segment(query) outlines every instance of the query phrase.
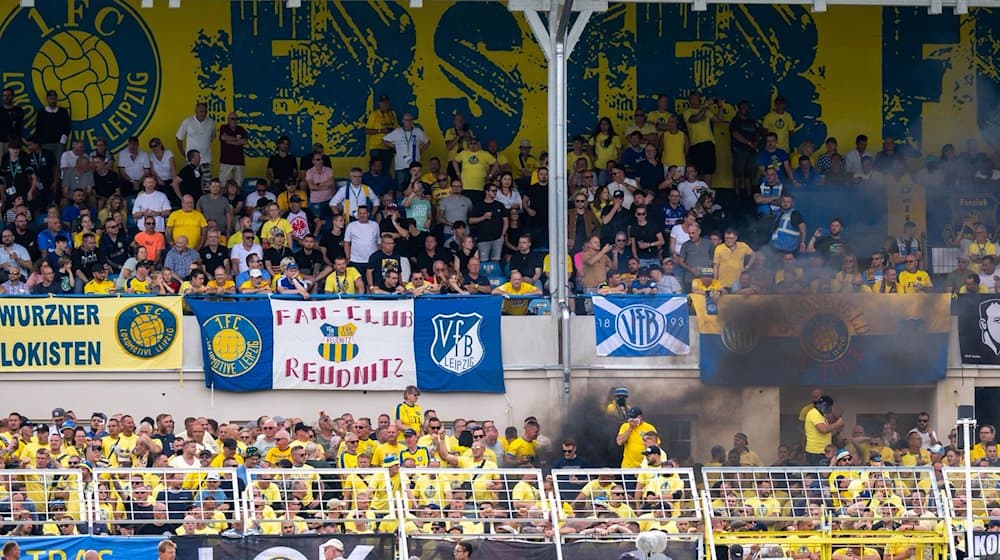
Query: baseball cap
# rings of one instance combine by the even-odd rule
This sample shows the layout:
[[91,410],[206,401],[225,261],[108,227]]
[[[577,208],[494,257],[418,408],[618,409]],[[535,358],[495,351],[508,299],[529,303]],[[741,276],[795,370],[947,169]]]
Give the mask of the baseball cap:
[[289,202],[291,203],[296,202],[300,203],[303,202],[302,198],[298,195],[291,195],[293,196],[289,197]]
[[65,417],[66,414],[64,409],[62,408],[53,408],[51,416],[54,418],[61,418]]
[[525,140],[520,141],[519,146],[520,147],[524,148],[528,148],[532,147],[530,140],[525,139]]
[[285,418],[279,415],[277,415],[272,417],[272,419],[275,423],[279,424],[283,424],[285,422]]
[[[383,94],[379,96],[379,101],[387,101],[390,99],[388,95],[384,94]],[[343,550],[342,546],[341,549],[342,550]]]
[[250,269],[249,272],[249,277],[254,278],[258,278],[263,276],[262,273],[263,272],[259,269]]
[[220,475],[217,473],[213,472],[206,474],[206,480],[217,480],[215,481],[221,480]]
[[63,424],[61,430],[63,430],[64,431],[68,429],[73,430],[77,427],[76,423],[72,420],[66,420]]
[[294,261],[287,263],[285,267],[287,269],[297,269],[299,268],[298,264]]
[[655,446],[650,446],[645,448],[642,452],[643,455],[659,455],[661,452],[661,447]]
[[700,271],[700,275],[703,276],[714,276],[714,269],[711,267],[702,267]]
[[227,438],[222,440],[222,444],[224,448],[235,449],[237,448],[237,441],[231,438]]
[[382,467],[388,467],[401,464],[399,458],[397,455],[386,455],[383,459]]
[[408,437],[417,435],[416,431],[410,428],[406,428],[403,432],[404,437]]
[[648,276],[650,273],[650,268],[648,267],[640,267],[637,272],[637,275],[642,276]]
[[305,424],[301,422],[298,423],[294,425],[293,431],[308,431],[312,430],[312,427]]
[[643,413],[640,407],[633,407],[628,410],[627,416],[630,418],[634,418],[639,416]]
[[629,392],[627,387],[621,386],[620,387],[616,387],[613,391],[613,395],[618,396],[629,396]]
[[206,456],[210,457],[211,455],[212,457],[212,452],[208,449],[204,449],[199,452],[199,457]]
[[398,208],[397,204],[393,202],[386,205],[386,208],[389,209],[398,209]]
[[943,446],[940,444],[935,444],[929,448],[929,452],[932,454],[944,455],[945,452]]
[[620,190],[615,190],[613,194],[613,197],[618,198],[624,198],[624,191]]
[[259,457],[260,453],[257,447],[253,446],[251,446],[246,448],[245,457]]
[[834,458],[838,461],[846,459],[852,459],[852,453],[846,449],[840,449]]

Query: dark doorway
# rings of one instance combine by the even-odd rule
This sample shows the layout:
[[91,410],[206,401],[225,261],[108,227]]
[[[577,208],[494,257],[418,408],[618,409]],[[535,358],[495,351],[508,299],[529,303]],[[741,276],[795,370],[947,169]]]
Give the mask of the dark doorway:
[[984,387],[975,389],[975,409],[976,419],[979,425],[989,424],[995,426],[1000,422],[1000,387]]

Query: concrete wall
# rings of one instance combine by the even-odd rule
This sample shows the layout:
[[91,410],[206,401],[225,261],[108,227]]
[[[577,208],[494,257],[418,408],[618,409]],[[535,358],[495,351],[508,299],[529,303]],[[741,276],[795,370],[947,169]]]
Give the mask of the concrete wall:
[[[711,445],[731,446],[733,432],[741,431],[749,434],[752,446],[765,461],[772,460],[781,437],[780,415],[796,415],[808,397],[809,387],[724,387],[703,385],[698,378],[698,334],[692,330],[692,353],[686,357],[629,359],[602,358],[594,355],[594,329],[591,317],[571,318],[571,410],[565,432],[560,427],[563,384],[559,356],[558,323],[546,317],[503,317],[503,333],[507,394],[423,394],[422,406],[436,409],[443,418],[491,418],[501,425],[520,425],[524,417],[535,414],[543,422],[543,432],[555,438],[586,422],[615,422],[601,417],[598,407],[613,386],[624,385],[631,389],[633,403],[643,407],[652,421],[681,415],[692,420],[693,460],[705,461]],[[253,419],[262,414],[300,416],[312,422],[320,409],[335,414],[347,411],[367,417],[390,411],[401,396],[393,392],[279,391],[252,393],[213,392],[204,386],[197,324],[192,317],[185,317],[183,372],[135,372],[116,374],[85,374],[70,372],[43,374],[29,372],[7,375],[3,386],[7,408],[34,418],[45,418],[56,405],[87,416],[92,411],[127,412],[141,417],[167,411],[176,416],[207,415],[223,421]],[[959,404],[973,403],[976,386],[1000,386],[1000,368],[963,367],[958,358],[957,329],[952,329],[948,377],[935,385],[895,387],[835,387],[830,390],[844,410],[849,428],[861,414],[882,414],[890,410],[904,415],[929,410],[934,427],[945,438]]]

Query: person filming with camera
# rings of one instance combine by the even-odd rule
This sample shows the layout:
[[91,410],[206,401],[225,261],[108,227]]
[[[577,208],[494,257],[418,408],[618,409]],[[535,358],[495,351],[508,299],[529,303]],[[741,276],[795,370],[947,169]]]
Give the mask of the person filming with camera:
[[813,401],[813,407],[806,415],[804,421],[804,431],[806,440],[805,449],[807,464],[816,466],[827,465],[829,461],[824,452],[826,447],[831,444],[833,433],[840,430],[844,427],[841,409],[833,406],[834,402],[831,396],[824,394]]

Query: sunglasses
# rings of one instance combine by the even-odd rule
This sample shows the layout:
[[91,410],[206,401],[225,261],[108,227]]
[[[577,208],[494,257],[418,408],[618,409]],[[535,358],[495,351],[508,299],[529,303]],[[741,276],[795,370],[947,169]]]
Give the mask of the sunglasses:
[[441,426],[429,426],[428,429],[431,430],[436,431],[441,429]]
[[561,451],[565,454],[569,454],[574,452],[574,449],[564,449]]

